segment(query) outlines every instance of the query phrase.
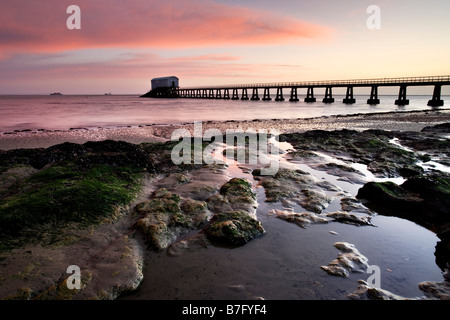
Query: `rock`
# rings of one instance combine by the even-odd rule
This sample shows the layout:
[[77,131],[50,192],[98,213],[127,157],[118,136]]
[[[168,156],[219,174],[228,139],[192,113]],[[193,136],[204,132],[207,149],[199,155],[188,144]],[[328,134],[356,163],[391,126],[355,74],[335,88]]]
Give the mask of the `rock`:
[[375,213],[369,209],[365,206],[357,199],[353,197],[342,197],[340,201],[341,207],[343,211],[348,212],[354,212],[363,213],[368,215],[372,215]]
[[302,189],[300,194],[293,199],[298,203],[305,209],[316,213],[320,213],[326,208],[327,208],[332,199],[325,194],[325,193],[320,190],[308,189]]
[[198,233],[181,240],[175,242],[170,245],[167,250],[167,254],[174,257],[179,256],[185,252],[193,251],[199,249],[208,248],[209,242],[203,232]]
[[348,277],[350,273],[357,272],[364,272],[369,267],[368,263],[368,259],[364,256],[356,249],[354,245],[346,242],[338,242],[333,245],[338,249],[343,252],[338,254],[338,258],[330,262],[328,266],[321,266],[321,269],[332,275],[344,277]]
[[331,218],[338,222],[354,225],[359,226],[373,226],[370,216],[358,216],[354,214],[352,214],[348,212],[338,211],[339,212],[330,213],[326,214],[326,217]]
[[339,177],[339,181],[345,181],[351,183],[358,184],[362,184],[366,182],[365,176],[359,171],[347,165],[343,165],[331,162],[332,163],[328,163],[320,164],[313,168],[324,171],[331,175]]
[[328,219],[319,216],[313,213],[308,212],[300,213],[296,213],[287,211],[283,211],[275,209],[270,212],[276,214],[276,217],[283,220],[293,223],[303,228],[306,228],[308,224],[324,223],[328,223]]
[[428,215],[436,218],[437,219],[442,218],[446,222],[450,222],[450,176],[443,174],[435,174],[426,176],[422,175],[413,177],[404,182],[401,186],[404,189],[417,194],[424,199],[424,205],[423,209]]
[[450,176],[447,174],[433,175],[411,177],[399,186],[391,182],[380,183],[372,182],[366,184],[358,191],[357,198],[369,200],[366,204],[376,211],[383,214],[392,215],[408,219],[436,232],[438,236],[447,231],[450,224]]
[[[302,159],[309,159],[307,156],[303,157],[304,152],[307,155],[313,151],[318,151],[327,154],[331,154],[335,157],[341,156],[347,158],[351,158],[355,161],[366,165],[371,172],[378,177],[396,177],[403,174],[410,176],[411,174],[420,173],[422,168],[414,164],[419,160],[423,160],[423,156],[400,148],[390,143],[390,140],[401,133],[378,130],[368,130],[361,132],[350,130],[339,130],[333,131],[314,130],[303,133],[297,133],[280,135],[280,141],[288,141],[294,146],[296,150],[290,153],[291,157],[302,157]],[[363,177],[349,167],[332,164],[330,165],[320,165],[319,169],[329,170],[330,174],[336,174],[345,173],[345,179],[351,182],[364,181]],[[418,135],[417,139],[426,139]]]
[[67,161],[73,161],[78,165],[84,168],[90,168],[99,164],[103,165],[126,166],[134,165],[135,166],[145,168],[150,172],[154,172],[155,168],[148,154],[139,145],[118,141],[107,140],[99,142],[88,142],[82,145],[71,143],[65,143],[53,146],[46,149],[25,149],[11,150],[0,154],[0,167],[2,163],[29,165],[36,169],[41,169],[47,165]]
[[382,206],[390,209],[390,211],[398,211],[398,210],[411,212],[412,211],[416,212],[423,204],[424,200],[409,192],[396,184],[392,182],[369,182],[359,189],[357,196],[358,199],[365,199],[378,206]]
[[210,225],[206,226],[205,232],[207,236],[211,241],[236,246],[242,245],[255,238],[261,236],[266,232],[259,221],[249,216],[248,213],[241,211],[229,211],[223,213],[217,214],[213,219]]
[[177,195],[170,192],[164,188],[154,191],[152,199],[139,203],[135,208],[136,213],[145,216],[135,223],[135,228],[141,231],[148,242],[154,249],[159,250],[166,249],[182,234],[186,233],[190,230],[200,229],[207,224],[212,215],[208,210],[205,202],[188,199],[183,200]]
[[450,300],[450,282],[446,281],[442,282],[435,282],[427,281],[425,282],[419,283],[419,289],[423,291],[426,295],[428,298],[433,299],[446,300]]
[[300,205],[306,210],[318,213],[322,212],[329,204],[332,200],[324,191],[323,187],[327,190],[331,189],[328,183],[325,187],[323,182],[316,179],[311,175],[300,170],[293,170],[281,168],[275,176],[268,176],[261,179],[261,185],[265,188],[266,198],[266,202],[271,202],[286,201],[290,202],[294,201]]
[[427,281],[418,284],[420,290],[424,291],[425,296],[420,297],[408,298],[397,295],[390,292],[381,288],[369,287],[367,283],[362,280],[357,281],[360,285],[356,291],[347,296],[352,299],[365,300],[433,300],[450,300],[450,283],[445,281],[443,282],[433,282]]
[[450,133],[450,123],[445,123],[441,124],[436,124],[438,125],[424,127],[421,131],[421,132],[425,132],[444,133]]
[[392,293],[386,290],[380,288],[370,287],[368,285],[365,281],[359,280],[360,285],[356,291],[347,296],[352,299],[363,300],[411,300],[398,295]]
[[207,199],[208,207],[213,213],[219,213],[229,211],[243,211],[256,220],[256,211],[257,205],[256,196],[253,192],[250,183],[246,179],[238,178],[233,178],[223,185],[220,189],[220,193],[212,196]]

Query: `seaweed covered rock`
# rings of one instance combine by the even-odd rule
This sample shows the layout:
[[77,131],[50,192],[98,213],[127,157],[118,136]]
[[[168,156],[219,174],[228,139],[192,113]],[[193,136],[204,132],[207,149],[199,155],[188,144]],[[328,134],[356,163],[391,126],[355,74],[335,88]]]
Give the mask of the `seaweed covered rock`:
[[253,192],[250,184],[246,179],[238,178],[233,178],[223,185],[220,189],[220,193],[207,199],[209,209],[216,214],[209,225],[205,229],[205,233],[211,241],[231,245],[242,245],[256,237],[263,235],[265,231],[261,224],[256,218],[255,210],[257,205],[256,196]]
[[144,151],[141,146],[121,141],[105,140],[107,141],[93,142],[88,142],[83,145],[86,151],[84,155],[77,158],[77,163],[82,166],[89,167],[100,163],[115,166],[131,165],[142,168],[146,168],[148,172],[156,172],[153,163],[149,159],[148,155]]
[[434,174],[432,175],[423,175],[410,178],[401,185],[402,188],[417,194],[424,199],[424,205],[423,209],[429,216],[433,216],[437,219],[442,218],[447,221],[450,221],[450,175],[440,174],[438,175]]
[[359,191],[357,197],[366,200],[366,205],[381,214],[396,216],[410,220],[436,233],[440,240],[436,247],[436,263],[443,270],[450,259],[450,176],[445,174],[434,175],[416,176],[409,179],[399,186],[391,182],[379,183],[372,182],[365,185]]
[[50,164],[54,164],[66,161],[73,161],[81,167],[91,168],[96,165],[133,166],[144,168],[153,173],[155,169],[153,164],[150,160],[149,154],[145,152],[141,146],[126,142],[120,141],[106,140],[97,142],[88,142],[84,144],[66,143],[53,146],[46,149],[20,149],[7,151],[0,153],[0,167],[9,166],[13,164],[29,165],[36,169],[41,169]]
[[211,211],[218,213],[229,211],[245,211],[250,217],[256,218],[255,214],[257,205],[256,196],[253,192],[250,183],[246,179],[238,178],[233,178],[223,185],[222,185],[218,194],[212,196],[207,199],[208,206]]
[[178,236],[191,230],[199,229],[205,225],[211,218],[211,214],[205,202],[188,199],[183,200],[176,194],[170,192],[164,188],[156,190],[153,194],[152,199],[139,203],[135,209],[137,213],[145,216],[136,222],[135,227],[143,233],[150,246],[157,250],[165,249],[175,241]]
[[204,230],[210,240],[230,245],[242,245],[255,238],[263,235],[265,231],[260,222],[248,215],[248,213],[241,211],[230,211],[222,213],[216,215],[210,225]]
[[326,154],[332,154],[337,157],[351,158],[360,163],[367,165],[368,170],[378,177],[386,177],[409,176],[422,173],[422,168],[416,164],[418,160],[424,160],[423,155],[417,154],[392,143],[397,133],[380,130],[368,130],[361,132],[343,129],[334,131],[314,130],[303,133],[299,133],[285,134],[280,136],[280,141],[288,141],[294,146],[296,150],[290,153],[293,158],[310,158],[311,152],[322,152]]
[[371,205],[377,208],[381,206],[387,210],[392,211],[399,212],[399,210],[407,212],[416,212],[422,204],[424,200],[418,197],[414,194],[404,189],[400,186],[392,182],[370,182],[366,184],[358,191],[357,198],[369,200]]
[[444,133],[450,133],[450,123],[443,123],[441,124],[436,124],[438,125],[424,127],[421,132],[425,132]]
[[358,192],[357,198],[369,200],[367,205],[382,213],[387,213],[406,218],[416,222],[438,233],[443,232],[450,224],[450,176],[443,174],[441,175],[415,176],[410,178],[401,185],[390,182],[378,183],[380,182],[370,182],[363,186]]
[[323,182],[319,181],[309,174],[300,170],[292,170],[282,168],[273,176],[269,176],[261,178],[261,185],[265,188],[266,198],[266,202],[291,201],[299,204],[306,210],[316,213],[320,213],[328,206],[332,199],[325,193]]

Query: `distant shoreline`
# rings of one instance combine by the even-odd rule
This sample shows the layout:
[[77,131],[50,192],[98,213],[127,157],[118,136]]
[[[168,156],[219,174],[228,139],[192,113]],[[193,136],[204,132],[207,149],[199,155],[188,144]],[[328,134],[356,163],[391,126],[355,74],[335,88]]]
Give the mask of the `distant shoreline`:
[[[250,129],[257,130],[261,129],[274,130],[283,133],[301,132],[315,129],[328,130],[351,129],[360,131],[370,129],[405,131],[419,131],[427,126],[441,123],[450,122],[450,109],[441,109],[437,110],[389,112],[379,113],[361,113],[349,115],[343,115],[325,116],[310,118],[284,119],[257,119],[240,121],[236,120],[220,121],[207,121],[202,123],[203,130],[214,128],[223,132],[227,129],[240,129],[244,131]],[[0,150],[7,150],[27,148],[47,148],[54,145],[66,142],[79,143],[84,143],[88,141],[119,140],[137,144],[148,142],[162,142],[170,140],[172,132],[176,129],[183,128],[193,132],[193,123],[184,123],[178,124],[161,124],[117,127],[113,128],[73,128],[69,130],[18,130],[0,133]]]

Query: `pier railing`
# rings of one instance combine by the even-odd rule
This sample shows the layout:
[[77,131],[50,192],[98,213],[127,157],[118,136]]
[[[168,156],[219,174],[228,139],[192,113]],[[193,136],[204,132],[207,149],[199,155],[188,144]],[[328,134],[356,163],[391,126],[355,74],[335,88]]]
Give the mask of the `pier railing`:
[[[205,86],[191,87],[180,87],[163,88],[161,92],[152,91],[147,95],[164,98],[189,98],[245,100],[261,100],[258,90],[264,88],[263,101],[272,100],[270,89],[277,89],[275,101],[284,101],[283,89],[290,88],[290,97],[289,101],[294,102],[299,101],[298,92],[298,88],[307,88],[307,94],[304,100],[306,102],[317,102],[314,93],[314,88],[326,88],[325,96],[322,102],[327,103],[333,103],[335,100],[332,93],[332,89],[336,87],[346,87],[347,91],[346,96],[342,103],[351,104],[356,102],[353,93],[353,87],[371,87],[370,97],[367,101],[368,104],[375,105],[380,103],[378,96],[378,87],[385,86],[399,86],[399,94],[395,104],[403,106],[409,104],[406,93],[408,86],[434,86],[432,99],[428,101],[428,106],[438,107],[444,105],[444,101],[441,98],[441,89],[443,85],[450,85],[450,75],[445,75],[441,76],[400,77],[392,78],[361,79],[345,80],[308,81],[296,82],[280,82],[226,85]],[[248,90],[252,91],[250,99]],[[241,95],[237,92],[241,89]]]
[[410,77],[385,78],[365,79],[341,80],[302,81],[300,82],[276,82],[264,83],[242,84],[221,85],[209,86],[204,86],[182,87],[181,89],[189,90],[196,89],[231,89],[254,88],[290,88],[295,87],[299,88],[318,87],[327,87],[329,86],[334,87],[357,86],[370,86],[374,85],[383,86],[398,86],[404,84],[411,86],[411,85],[418,86],[422,85],[445,84],[450,84],[450,75],[443,76],[432,76]]

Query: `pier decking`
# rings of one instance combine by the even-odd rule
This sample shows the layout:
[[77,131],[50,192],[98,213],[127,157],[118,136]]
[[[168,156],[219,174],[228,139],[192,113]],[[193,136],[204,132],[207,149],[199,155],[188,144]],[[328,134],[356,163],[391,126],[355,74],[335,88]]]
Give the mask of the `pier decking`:
[[[434,86],[432,97],[428,102],[428,106],[443,106],[444,102],[441,98],[441,88],[445,85],[450,85],[450,76],[445,76],[406,77],[398,78],[388,78],[366,79],[295,82],[262,83],[196,87],[176,88],[169,88],[166,97],[181,98],[210,99],[252,100],[254,101],[261,100],[265,101],[272,100],[270,89],[276,90],[275,101],[285,101],[283,89],[290,90],[290,96],[289,101],[294,102],[300,101],[298,91],[298,89],[307,89],[305,102],[316,102],[317,99],[314,94],[314,89],[319,88],[325,88],[325,95],[322,101],[324,103],[331,103],[335,102],[333,95],[333,88],[345,87],[347,89],[343,103],[352,104],[356,102],[353,89],[359,87],[366,87],[371,88],[370,92],[370,96],[366,103],[374,105],[379,104],[378,91],[378,87],[390,87],[394,86],[399,87],[399,92],[398,99],[395,100],[395,104],[401,106],[410,104],[407,98],[407,88],[415,86]],[[259,97],[260,90],[263,90],[263,99]]]

